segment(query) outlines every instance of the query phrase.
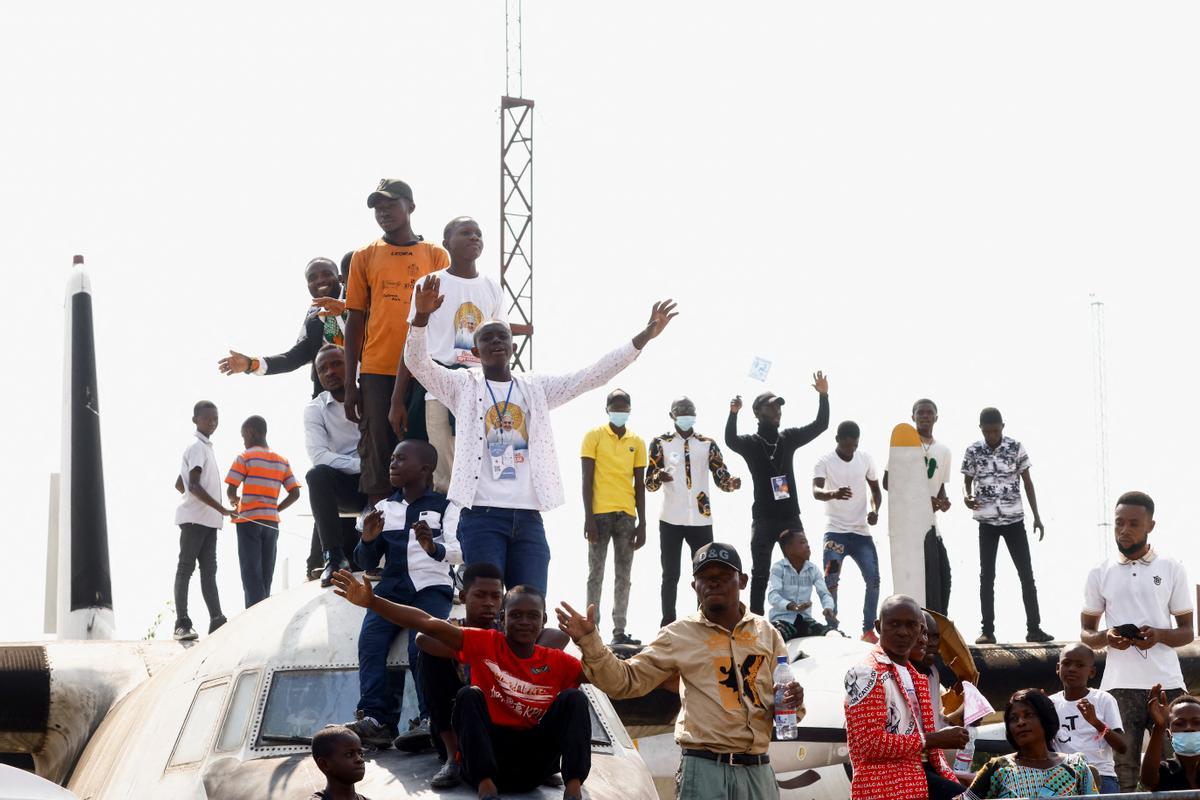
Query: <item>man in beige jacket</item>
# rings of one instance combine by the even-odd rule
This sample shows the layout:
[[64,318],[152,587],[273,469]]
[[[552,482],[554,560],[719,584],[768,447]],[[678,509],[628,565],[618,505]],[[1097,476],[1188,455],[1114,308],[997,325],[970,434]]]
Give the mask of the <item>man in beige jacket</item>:
[[[565,602],[557,611],[559,625],[580,647],[585,677],[613,698],[622,699],[643,696],[677,673],[681,680],[681,709],[677,719],[675,736],[683,751],[679,795],[682,800],[714,800],[737,796],[757,800],[778,800],[778,786],[766,752],[771,739],[774,711],[773,673],[777,658],[788,654],[780,634],[762,617],[748,612],[739,595],[749,582],[736,549],[727,544],[713,543],[698,551],[693,560],[693,584],[701,610],[662,629],[656,639],[635,656],[625,661],[617,659],[595,631],[595,608],[589,606],[586,618]],[[794,681],[786,687],[784,699],[803,718],[803,689]]]

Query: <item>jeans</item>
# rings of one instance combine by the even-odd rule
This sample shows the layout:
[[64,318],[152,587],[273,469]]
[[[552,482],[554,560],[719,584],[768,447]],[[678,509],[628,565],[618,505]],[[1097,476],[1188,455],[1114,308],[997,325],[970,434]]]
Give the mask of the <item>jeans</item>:
[[754,614],[763,615],[765,598],[774,548],[781,533],[786,530],[803,531],[801,519],[797,516],[792,518],[780,520],[772,519],[757,519],[753,521],[750,547],[752,564],[750,587],[750,609]]
[[690,558],[700,549],[713,541],[713,529],[712,525],[702,526],[685,526],[659,521],[662,579],[661,596],[662,610],[661,627],[668,625],[676,620],[676,607],[678,583],[680,578],[680,552],[684,540],[688,545]]
[[979,522],[979,538],[981,561],[980,593],[982,624],[982,633],[994,635],[994,590],[996,559],[999,542],[1003,538],[1016,568],[1020,581],[1028,631],[1032,631],[1040,627],[1040,614],[1026,530],[1023,522],[1019,521],[1005,525],[995,525]]
[[466,566],[481,562],[490,563],[498,567],[504,575],[504,585],[508,588],[523,584],[533,586],[544,594],[547,589],[550,552],[541,515],[537,510],[478,506],[461,510],[458,533]]
[[[1122,793],[1135,791],[1140,777],[1141,753],[1144,736],[1152,730],[1153,724],[1148,712],[1149,690],[1115,688],[1108,690],[1117,703],[1121,717],[1127,750],[1124,754],[1113,751],[1115,769]],[[1172,758],[1174,754],[1167,735],[1162,744],[1162,756],[1164,760]],[[1166,690],[1168,702],[1185,693],[1181,687]]]
[[926,600],[925,608],[947,616],[951,585],[951,571],[947,553],[943,541],[936,528],[931,528],[926,534],[924,542]]
[[176,627],[193,627],[188,612],[188,592],[190,580],[198,561],[200,571],[201,591],[211,620],[222,616],[216,580],[216,557],[217,529],[190,523],[180,524],[180,550],[174,585],[174,597],[176,612]]
[[1112,794],[1119,794],[1121,791],[1120,784],[1117,778],[1113,776],[1100,775],[1099,794],[1103,795]]
[[593,515],[597,534],[589,541],[588,574],[586,588],[588,606],[595,605],[599,622],[603,580],[610,540],[614,550],[614,603],[613,614],[614,636],[625,634],[630,586],[630,575],[634,554],[635,518],[626,513],[618,511]]
[[367,504],[367,496],[358,490],[359,475],[342,472],[327,465],[316,465],[306,473],[306,481],[310,504],[323,553],[327,559],[336,561],[343,557],[349,557],[357,543],[357,535],[347,550],[344,521],[340,512],[361,512]]
[[485,696],[479,688],[467,685],[457,693],[452,716],[454,728],[458,736],[463,776],[467,783],[477,786],[484,778],[493,780],[501,792],[526,792],[538,788],[547,777],[561,771],[563,781],[586,780],[591,767],[591,722],[587,696],[579,689],[563,689],[537,724],[527,729],[496,725],[491,720]]
[[263,523],[250,521],[237,523],[238,549],[241,574],[246,608],[250,607],[269,596],[275,565],[278,535],[278,529]]
[[[398,698],[403,694],[403,678],[399,682],[398,690],[390,684],[386,663],[387,655],[393,641],[404,629],[368,609],[364,618],[360,632],[358,646],[360,687],[359,710],[383,724],[395,729],[399,721],[400,705]],[[452,589],[448,586],[432,586],[413,592],[402,593],[386,598],[395,602],[416,607],[437,618],[444,619],[448,617],[452,602]],[[407,643],[409,671],[415,673],[418,668],[418,651],[415,634],[410,631]],[[427,713],[420,689],[421,680],[417,677],[419,711],[423,718]]]
[[880,586],[880,576],[878,556],[873,538],[868,534],[827,532],[824,539],[823,566],[827,588],[835,600],[835,611],[838,610],[838,590],[844,559],[848,557],[858,566],[866,585],[863,612],[862,631],[866,632],[872,629],[877,615]]

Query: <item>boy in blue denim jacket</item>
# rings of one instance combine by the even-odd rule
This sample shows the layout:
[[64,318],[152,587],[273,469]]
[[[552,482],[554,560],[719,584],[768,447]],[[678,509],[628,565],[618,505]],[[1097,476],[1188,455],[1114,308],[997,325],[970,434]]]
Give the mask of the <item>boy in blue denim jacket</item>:
[[[362,536],[353,557],[361,569],[373,569],[386,554],[386,561],[381,580],[375,588],[375,594],[395,602],[419,608],[434,617],[448,618],[454,592],[451,565],[463,562],[455,532],[457,508],[448,515],[447,497],[430,489],[438,454],[429,442],[409,439],[397,444],[389,465],[389,479],[396,492],[380,502],[364,520]],[[402,679],[398,691],[389,686],[386,656],[401,628],[368,609],[358,638],[360,697],[355,721],[347,725],[367,744],[387,748],[398,733],[399,711],[397,696],[404,689]],[[409,672],[417,665],[415,636],[408,636]],[[418,698],[422,720],[426,714],[418,683]]]

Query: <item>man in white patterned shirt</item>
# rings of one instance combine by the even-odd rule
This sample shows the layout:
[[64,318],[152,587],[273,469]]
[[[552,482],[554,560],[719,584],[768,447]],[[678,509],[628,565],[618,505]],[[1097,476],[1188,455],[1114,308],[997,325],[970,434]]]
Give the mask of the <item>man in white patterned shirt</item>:
[[[415,288],[412,303],[414,312],[403,359],[414,377],[448,407],[456,418],[455,461],[447,497],[462,508],[458,530],[465,563],[490,562],[504,571],[506,586],[529,585],[546,592],[550,553],[540,512],[560,506],[565,501],[548,411],[592,389],[602,386],[635,360],[644,346],[663,331],[675,314],[675,304],[668,300],[654,304],[647,326],[628,342],[589,366],[568,375],[511,374],[509,366],[514,351],[511,330],[506,322],[489,321],[475,329],[473,353],[480,359],[482,370],[449,370],[429,357],[426,329],[430,316],[443,303],[438,276],[434,275]],[[499,429],[512,434],[492,435]]]
[[1020,485],[1023,481],[1034,519],[1033,526],[1041,542],[1045,532],[1038,511],[1037,500],[1030,472],[1031,462],[1021,443],[1003,435],[1004,424],[1000,411],[989,406],[980,413],[980,429],[984,438],[967,448],[962,466],[965,484],[966,504],[979,524],[981,567],[980,590],[982,622],[982,635],[976,640],[976,644],[994,644],[994,599],[995,561],[1000,539],[1004,540],[1017,570],[1021,585],[1027,625],[1026,641],[1038,643],[1052,641],[1054,637],[1040,628],[1040,614],[1024,518]]
[[714,540],[709,491],[709,473],[721,491],[730,492],[740,489],[741,479],[729,473],[717,442],[694,431],[696,408],[691,398],[681,397],[672,402],[669,414],[674,423],[674,431],[654,438],[650,444],[646,480],[646,490],[653,492],[662,488],[665,495],[659,522],[661,567],[663,573],[661,591],[662,613],[660,628],[676,621],[676,605],[682,543],[686,541],[690,550],[689,558]]

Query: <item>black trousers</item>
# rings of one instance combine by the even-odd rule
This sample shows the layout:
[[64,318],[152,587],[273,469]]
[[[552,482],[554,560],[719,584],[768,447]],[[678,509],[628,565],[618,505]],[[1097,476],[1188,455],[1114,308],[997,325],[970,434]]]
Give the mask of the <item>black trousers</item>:
[[497,725],[491,721],[483,692],[478,687],[468,686],[458,691],[452,715],[453,726],[458,736],[463,777],[469,784],[477,786],[484,778],[493,780],[501,792],[526,792],[537,788],[549,776],[561,771],[564,781],[587,779],[591,764],[591,723],[587,698],[579,688],[561,691],[541,720],[533,728],[521,729]]
[[924,543],[926,600],[925,608],[947,616],[951,587],[951,571],[947,553],[942,539],[935,528],[931,528],[925,536]]
[[926,761],[923,766],[926,775],[930,800],[949,800],[960,796],[966,792],[967,788],[956,782],[951,781],[941,775]]
[[987,634],[994,634],[994,589],[996,562],[999,543],[1003,538],[1015,566],[1020,580],[1028,630],[1040,627],[1040,613],[1027,534],[1023,520],[1005,525],[992,525],[981,522],[979,526],[979,537],[981,561],[980,588],[982,631]]
[[452,729],[452,715],[456,696],[465,685],[459,677],[455,662],[449,659],[432,656],[422,651],[418,655],[419,668],[416,674],[425,704],[430,724],[430,733],[439,756],[444,761],[447,755],[440,737],[441,733]]
[[176,627],[191,627],[192,623],[188,614],[188,592],[191,576],[199,563],[201,591],[211,619],[222,616],[216,580],[216,561],[217,529],[192,523],[180,524],[180,550],[174,584],[174,596],[176,612]]
[[682,545],[686,540],[690,552],[689,559],[698,550],[713,541],[713,529],[712,525],[702,526],[690,526],[678,525],[659,520],[660,540],[660,554],[662,573],[661,600],[662,616],[660,626],[664,627],[676,620],[676,608],[678,584],[681,572],[680,563]]
[[[307,490],[322,550],[335,558],[340,555],[350,557],[357,542],[357,533],[354,529],[354,521],[341,518],[339,512],[361,512],[367,503],[367,496],[358,490],[359,475],[345,473],[326,465],[318,465],[309,470],[306,475]],[[347,527],[353,532],[353,536],[347,536]]]
[[750,609],[753,613],[762,615],[774,548],[781,533],[786,530],[803,531],[803,526],[799,516],[788,519],[753,519],[750,545],[752,564],[750,587]]

